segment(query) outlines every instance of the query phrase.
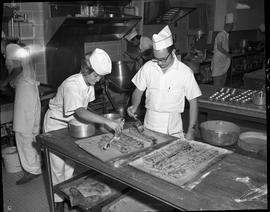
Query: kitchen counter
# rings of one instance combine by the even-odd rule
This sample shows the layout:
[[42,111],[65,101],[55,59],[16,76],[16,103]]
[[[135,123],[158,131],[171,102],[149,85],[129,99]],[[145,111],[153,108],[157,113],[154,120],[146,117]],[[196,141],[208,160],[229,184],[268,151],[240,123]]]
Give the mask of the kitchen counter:
[[212,111],[220,112],[223,114],[230,114],[231,116],[238,117],[245,120],[253,121],[265,124],[266,126],[266,106],[260,106],[256,105],[251,102],[243,104],[244,103],[238,103],[240,104],[226,102],[218,101],[211,101],[209,98],[213,93],[221,89],[221,87],[217,87],[212,85],[203,84],[199,84],[200,88],[202,92],[202,96],[198,98],[199,111],[201,112],[205,112]]
[[[94,169],[100,173],[121,182],[172,206],[181,210],[236,210],[259,209],[267,209],[267,201],[265,195],[251,201],[238,201],[243,194],[250,192],[254,185],[256,187],[266,186],[267,180],[267,165],[265,161],[256,159],[233,153],[226,156],[209,169],[206,175],[202,174],[201,181],[192,189],[185,189],[167,182],[163,180],[133,168],[127,165],[116,167],[109,162],[105,163],[90,154],[79,147],[75,142],[77,139],[71,137],[68,133],[66,128],[37,136],[37,140],[41,145],[42,152],[45,159],[45,170],[46,188],[48,189],[50,208],[52,212],[54,211],[53,205],[53,188],[51,180],[51,176],[49,158],[49,152],[68,158],[90,169]],[[246,179],[250,179],[250,184],[246,184],[237,180],[242,179]]]

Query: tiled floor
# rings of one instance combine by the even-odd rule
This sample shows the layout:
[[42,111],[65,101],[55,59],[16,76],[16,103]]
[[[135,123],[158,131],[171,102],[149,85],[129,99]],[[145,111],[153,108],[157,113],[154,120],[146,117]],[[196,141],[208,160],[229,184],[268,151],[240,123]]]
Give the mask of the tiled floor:
[[12,173],[7,173],[4,167],[2,165],[2,175],[3,197],[3,212],[9,211],[16,212],[49,212],[49,207],[45,191],[44,182],[42,176],[39,177],[28,183],[24,185],[16,185],[16,181],[24,174],[22,172]]
[[[50,212],[46,194],[43,176],[41,176],[33,180],[26,184],[22,185],[16,185],[16,181],[22,177],[23,172],[12,173],[8,173],[5,168],[2,162],[2,180],[3,202],[3,211],[6,212]],[[77,212],[77,210],[69,208],[67,204],[65,204],[65,212]]]

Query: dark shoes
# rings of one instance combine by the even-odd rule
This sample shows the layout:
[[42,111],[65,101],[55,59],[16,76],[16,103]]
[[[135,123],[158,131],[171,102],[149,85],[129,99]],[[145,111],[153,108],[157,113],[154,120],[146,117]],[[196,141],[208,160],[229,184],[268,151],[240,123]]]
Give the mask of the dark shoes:
[[22,178],[17,181],[16,182],[17,185],[21,185],[26,183],[40,176],[42,174],[39,174],[35,175],[37,174],[32,174],[28,172],[24,172],[24,174]]

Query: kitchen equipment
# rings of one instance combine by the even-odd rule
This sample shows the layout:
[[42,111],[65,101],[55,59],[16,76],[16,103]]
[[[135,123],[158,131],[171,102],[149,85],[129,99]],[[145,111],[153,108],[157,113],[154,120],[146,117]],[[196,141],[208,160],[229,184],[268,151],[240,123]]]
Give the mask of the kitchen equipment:
[[252,131],[247,131],[249,132],[244,132],[239,135],[238,144],[239,147],[244,150],[256,153],[262,152],[260,153],[264,154],[267,149],[267,137],[265,133]]
[[73,119],[69,121],[64,120],[52,117],[49,117],[52,119],[63,122],[68,124],[68,130],[71,136],[77,138],[82,138],[89,137],[95,134],[95,126],[93,124],[89,123],[83,123],[75,119]]
[[213,120],[209,121],[205,121],[200,124],[200,129],[201,135],[203,140],[208,143],[217,146],[229,146],[234,144],[237,142],[240,132],[240,128],[236,125],[234,123],[225,121],[217,120]]
[[258,92],[254,94],[253,93],[252,99],[253,103],[257,105],[265,105],[266,103],[266,93],[262,91],[261,91],[259,92]]
[[[108,119],[117,121],[121,121],[122,119],[122,118],[121,114],[117,113],[106,113],[108,114],[104,114],[103,116]],[[112,131],[112,129],[111,129],[105,125],[102,124],[100,127],[100,129],[102,132],[107,133]]]
[[133,84],[131,81],[132,77],[136,74],[135,66],[135,62],[133,61],[113,61],[112,64],[112,70],[111,74],[110,74],[105,77],[109,84],[108,83],[109,88],[116,92],[120,93],[127,92],[131,91],[134,85]]

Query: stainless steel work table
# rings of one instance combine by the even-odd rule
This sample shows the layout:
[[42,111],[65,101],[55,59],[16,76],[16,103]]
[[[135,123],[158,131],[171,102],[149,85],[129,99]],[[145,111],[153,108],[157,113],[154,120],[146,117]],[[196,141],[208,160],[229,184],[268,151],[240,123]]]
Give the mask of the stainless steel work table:
[[260,201],[252,201],[236,202],[235,199],[239,198],[243,193],[243,188],[245,191],[249,189],[244,183],[234,181],[236,177],[249,177],[256,182],[257,187],[267,183],[266,177],[267,166],[265,161],[256,159],[233,153],[225,157],[211,168],[211,173],[201,181],[196,187],[189,191],[143,172],[140,171],[127,165],[117,168],[109,163],[105,163],[91,155],[82,149],[75,143],[76,139],[71,137],[66,128],[37,136],[37,140],[40,145],[44,157],[45,169],[44,173],[46,181],[46,186],[48,190],[48,198],[50,206],[50,210],[54,212],[54,206],[53,187],[51,179],[49,156],[49,151],[61,156],[63,156],[90,169],[94,169],[100,173],[123,183],[146,194],[151,196],[176,208],[182,210],[217,210],[240,209],[267,209],[267,203]]

